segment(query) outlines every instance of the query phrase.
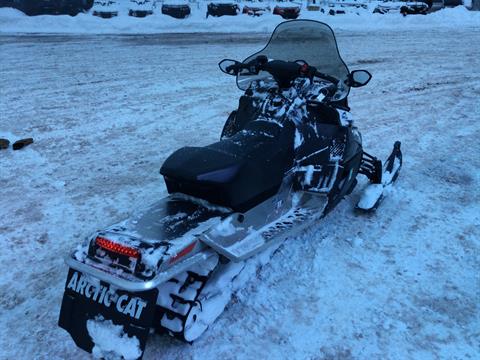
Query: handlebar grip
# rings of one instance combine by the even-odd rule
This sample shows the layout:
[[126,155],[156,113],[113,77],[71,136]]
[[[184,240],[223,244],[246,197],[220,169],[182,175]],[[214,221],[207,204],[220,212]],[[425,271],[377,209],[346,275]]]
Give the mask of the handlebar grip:
[[236,63],[238,64],[233,64],[226,67],[226,71],[229,72],[233,69],[234,73],[238,75],[239,72],[244,69],[248,69],[247,70],[251,68],[252,67],[247,64],[243,63]]

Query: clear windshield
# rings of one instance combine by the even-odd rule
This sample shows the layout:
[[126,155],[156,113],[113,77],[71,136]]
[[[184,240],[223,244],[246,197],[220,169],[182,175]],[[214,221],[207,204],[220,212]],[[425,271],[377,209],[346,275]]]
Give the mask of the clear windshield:
[[[349,71],[339,54],[335,37],[331,28],[327,25],[318,21],[308,20],[295,20],[282,23],[275,29],[268,43],[264,49],[252,55],[243,61],[245,63],[254,59],[259,55],[263,55],[267,56],[269,60],[276,60],[291,61],[302,60],[315,67],[321,72],[341,80],[338,85],[340,87],[334,97],[337,100],[342,99],[348,95],[349,89],[344,83]],[[248,74],[248,71],[242,71],[237,77],[237,84],[240,89],[245,90],[249,87],[252,81],[257,80],[274,81],[270,74],[262,71],[257,75]]]

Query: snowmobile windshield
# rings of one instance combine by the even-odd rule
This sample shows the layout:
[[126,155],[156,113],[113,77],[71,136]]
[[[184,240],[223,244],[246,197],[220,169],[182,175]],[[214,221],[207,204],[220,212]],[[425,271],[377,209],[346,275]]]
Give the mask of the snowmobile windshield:
[[[335,100],[340,100],[348,96],[349,88],[344,82],[347,78],[349,71],[346,65],[340,56],[333,30],[326,24],[321,22],[310,20],[294,20],[281,23],[276,27],[268,43],[264,49],[248,57],[242,62],[247,63],[253,60],[259,55],[263,55],[267,56],[269,60],[274,60],[293,61],[302,60],[306,62],[310,65],[316,67],[319,72],[335,77],[339,80],[338,89],[334,97]],[[258,74],[251,74],[246,70],[242,70],[237,77],[237,85],[242,90],[246,90],[254,80],[261,80],[274,82],[273,78],[269,73],[262,71]]]

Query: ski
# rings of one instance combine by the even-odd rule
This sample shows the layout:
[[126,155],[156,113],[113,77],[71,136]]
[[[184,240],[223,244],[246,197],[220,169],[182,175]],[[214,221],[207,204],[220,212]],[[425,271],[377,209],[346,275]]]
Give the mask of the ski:
[[376,210],[384,198],[385,194],[385,190],[389,188],[397,179],[402,166],[402,160],[401,143],[397,140],[393,147],[392,153],[388,157],[383,166],[380,179],[379,179],[378,183],[371,183],[367,185],[362,194],[360,199],[357,204],[355,209],[365,212]]

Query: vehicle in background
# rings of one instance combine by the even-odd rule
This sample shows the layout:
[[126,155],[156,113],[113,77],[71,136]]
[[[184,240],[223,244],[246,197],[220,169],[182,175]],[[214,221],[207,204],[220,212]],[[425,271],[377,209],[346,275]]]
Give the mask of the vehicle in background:
[[399,2],[383,1],[384,2],[380,3],[374,8],[373,13],[383,14],[392,13],[397,13],[399,12],[402,5],[403,4]]
[[385,1],[379,4],[374,8],[373,13],[385,14],[388,13],[400,13],[405,16],[415,14],[427,14],[445,8],[444,0],[423,0],[421,1]]
[[189,5],[187,4],[166,4],[164,3],[161,8],[161,10],[162,14],[170,16],[179,19],[183,19],[187,17],[191,14],[191,9]]
[[226,16],[235,16],[239,14],[240,12],[240,8],[238,4],[232,3],[213,3],[213,2],[208,4],[207,9],[206,17],[211,16],[217,17]]
[[92,9],[92,15],[100,17],[106,19],[118,16],[119,11],[118,10],[118,4],[113,0],[95,0]]
[[403,16],[410,15],[425,15],[428,13],[429,7],[427,3],[423,2],[406,2],[405,5],[401,6],[400,11],[400,12]]
[[24,12],[27,16],[48,15],[67,15],[74,16],[81,12],[84,12],[91,8],[93,4],[93,0],[0,0],[0,7],[11,7]]
[[130,0],[129,9],[129,13],[128,11],[129,16],[138,17],[142,18],[153,14],[153,3],[149,0]]
[[266,13],[270,13],[271,12],[271,8],[268,6],[257,6],[245,5],[243,8],[243,9],[242,13],[250,16],[257,17],[262,15]]
[[363,3],[353,2],[340,2],[331,2],[327,4],[327,6],[321,8],[319,12],[325,13],[329,15],[339,15],[349,13],[354,13],[358,15],[363,11],[368,9],[367,5]]
[[291,4],[282,5],[284,4],[277,4],[274,9],[273,12],[274,15],[279,15],[284,19],[297,19],[300,14],[300,6]]

